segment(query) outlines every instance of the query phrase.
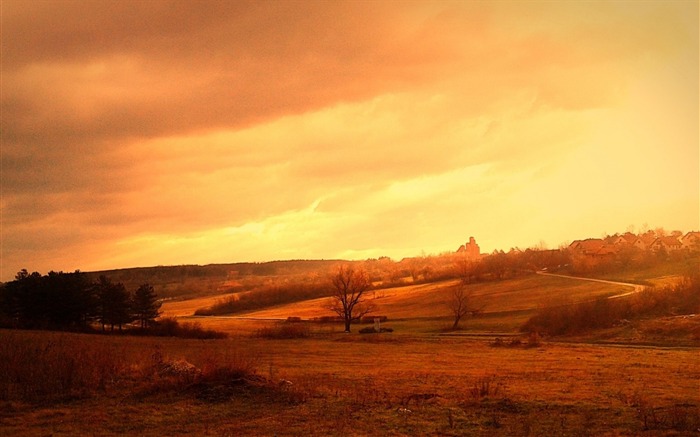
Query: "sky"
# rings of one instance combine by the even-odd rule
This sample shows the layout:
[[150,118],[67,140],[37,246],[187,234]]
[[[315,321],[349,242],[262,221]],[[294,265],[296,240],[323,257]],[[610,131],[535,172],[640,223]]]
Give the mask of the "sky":
[[549,2],[525,1],[344,1],[21,1],[1,1],[1,243],[0,280],[11,280],[17,271],[84,271],[141,266],[303,259],[362,259],[388,256],[394,259],[453,251],[474,235],[483,252],[538,245],[553,248],[576,239],[659,227],[687,231],[700,229],[698,1]]

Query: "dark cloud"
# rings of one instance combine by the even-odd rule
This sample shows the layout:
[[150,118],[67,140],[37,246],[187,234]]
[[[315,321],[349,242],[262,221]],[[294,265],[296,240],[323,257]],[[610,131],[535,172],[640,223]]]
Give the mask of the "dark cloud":
[[[395,180],[408,180],[485,162],[501,162],[501,169],[531,164],[541,152],[554,155],[569,129],[575,135],[577,123],[562,115],[608,106],[623,94],[628,80],[651,53],[660,61],[688,39],[678,22],[678,11],[659,4],[635,8],[634,20],[620,4],[604,5],[569,4],[384,2],[134,1],[2,1],[2,120],[2,257],[19,257],[43,246],[48,251],[90,252],[70,245],[76,241],[104,242],[139,234],[196,232],[223,226],[239,226],[349,191],[358,198],[384,188]],[[541,134],[533,134],[532,119],[537,119]],[[216,132],[224,132],[222,139],[209,138]]]

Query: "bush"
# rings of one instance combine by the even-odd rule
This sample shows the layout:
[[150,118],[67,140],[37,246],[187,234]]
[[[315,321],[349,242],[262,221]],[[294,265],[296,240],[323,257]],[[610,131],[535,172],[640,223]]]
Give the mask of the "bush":
[[196,310],[194,315],[214,315],[231,314],[289,303],[330,296],[332,295],[332,290],[323,283],[313,280],[309,281],[299,280],[299,282],[286,283],[268,284],[247,292],[236,294],[218,302],[210,307],[202,308]]
[[360,319],[360,323],[374,323],[374,320],[378,318],[381,323],[387,322],[388,318],[388,317],[383,315],[381,316],[365,316]]
[[700,276],[686,277],[677,285],[656,289],[649,288],[625,298],[613,299],[602,298],[594,301],[575,304],[543,308],[534,316],[529,319],[521,329],[525,332],[539,332],[555,335],[575,334],[592,330],[613,327],[621,321],[645,317],[659,317],[700,313]]
[[373,326],[370,326],[363,328],[358,331],[361,334],[382,333],[389,333],[393,332],[393,328],[380,328],[380,329],[379,333]]
[[164,317],[155,322],[154,325],[140,332],[150,335],[169,337],[204,339],[220,339],[228,337],[226,333],[210,329],[203,328],[199,322],[191,322],[179,323],[174,317]]
[[308,324],[295,322],[291,324],[285,323],[278,324],[274,326],[258,329],[255,334],[256,337],[270,339],[285,339],[306,338],[310,336],[310,328]]
[[334,323],[338,322],[343,323],[344,321],[345,320],[341,317],[337,316],[323,316],[319,317],[316,317],[312,319],[313,321],[323,323]]

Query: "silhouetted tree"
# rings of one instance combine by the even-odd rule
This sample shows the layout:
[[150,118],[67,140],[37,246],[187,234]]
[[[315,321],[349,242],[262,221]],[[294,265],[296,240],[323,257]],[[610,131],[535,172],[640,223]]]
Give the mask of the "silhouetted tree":
[[46,290],[46,294],[49,298],[47,313],[49,325],[55,327],[69,327],[80,326],[84,327],[94,314],[95,303],[93,298],[91,282],[85,274],[78,271],[72,273],[52,272],[42,278],[43,286]]
[[1,311],[12,326],[31,328],[64,328],[80,326],[85,326],[93,312],[94,308],[91,291],[92,287],[86,275],[78,271],[73,273],[51,272],[47,275],[43,276],[37,272],[30,273],[24,268],[15,276],[15,280],[4,284],[0,298]]
[[122,283],[113,284],[107,277],[101,275],[95,287],[97,299],[98,319],[102,325],[103,331],[106,325],[110,325],[112,332],[117,325],[122,330],[122,325],[133,321],[130,305],[131,301],[129,294]]
[[451,288],[449,299],[446,303],[452,313],[454,320],[452,327],[452,329],[457,329],[462,318],[476,310],[472,307],[471,294],[462,283],[458,285]]
[[161,304],[152,286],[148,284],[143,284],[135,291],[132,301],[132,310],[134,318],[139,321],[141,327],[146,328],[159,316]]
[[330,279],[333,289],[332,301],[330,309],[343,318],[345,327],[345,332],[350,332],[350,326],[352,322],[358,320],[363,316],[369,313],[373,310],[373,306],[367,302],[365,292],[369,289],[371,284],[368,274],[362,269],[357,269],[350,265],[342,265],[333,273]]

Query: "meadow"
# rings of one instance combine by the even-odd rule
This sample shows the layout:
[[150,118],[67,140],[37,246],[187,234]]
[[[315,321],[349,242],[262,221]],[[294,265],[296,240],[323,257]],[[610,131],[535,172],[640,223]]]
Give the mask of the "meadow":
[[[2,371],[13,371],[12,366],[30,366],[33,350],[51,351],[54,362],[43,370],[64,384],[42,389],[39,383],[24,382],[25,397],[3,390],[0,431],[4,435],[487,435],[695,435],[700,424],[700,362],[696,348],[621,347],[547,342],[496,345],[490,340],[437,336],[367,336],[339,333],[317,333],[306,339],[270,340],[243,336],[222,340],[196,340],[138,338],[2,331],[3,342],[15,352]],[[95,377],[81,378],[88,369],[74,369],[63,375],[60,349],[86,358],[90,351],[99,351]],[[202,372],[165,372],[163,364],[190,363]],[[68,374],[77,382],[71,390]]]
[[287,317],[311,318],[328,315],[326,299],[298,302],[227,317],[191,317],[195,309],[221,297],[165,302],[163,314],[229,333],[228,339],[199,340],[0,330],[0,435],[510,435],[697,435],[700,429],[700,317],[656,317],[576,336],[542,337],[520,332],[520,327],[541,308],[553,303],[578,302],[630,292],[631,287],[549,276],[531,275],[507,280],[467,285],[472,300],[483,312],[464,321],[458,331],[447,330],[451,320],[446,302],[453,280],[376,290],[370,294],[393,333],[360,335],[358,323],[350,334],[342,333],[342,323],[286,322]]

